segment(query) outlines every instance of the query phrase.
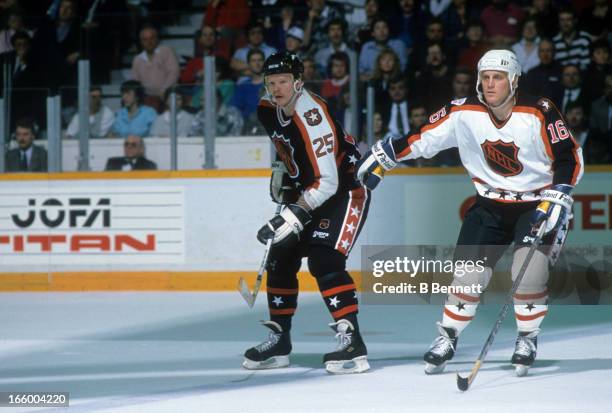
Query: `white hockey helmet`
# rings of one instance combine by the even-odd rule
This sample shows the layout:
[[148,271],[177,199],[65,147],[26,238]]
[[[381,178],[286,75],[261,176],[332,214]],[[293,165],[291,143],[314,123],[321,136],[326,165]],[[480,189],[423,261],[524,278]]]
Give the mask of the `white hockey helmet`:
[[510,95],[498,106],[501,106],[508,102],[514,95],[516,91],[515,87],[515,83],[521,74],[521,67],[514,52],[507,50],[497,49],[499,50],[491,50],[485,53],[480,59],[477,67],[478,73],[477,78],[476,89],[479,100],[484,104],[488,106],[484,98],[481,85],[482,80],[481,77],[482,72],[489,70],[502,71],[507,73],[510,86]]

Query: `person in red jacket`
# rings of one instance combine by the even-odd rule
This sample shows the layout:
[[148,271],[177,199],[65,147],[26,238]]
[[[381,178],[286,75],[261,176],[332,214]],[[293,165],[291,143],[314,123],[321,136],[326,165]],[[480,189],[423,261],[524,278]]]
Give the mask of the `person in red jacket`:
[[208,25],[214,27],[219,36],[219,49],[224,51],[229,56],[232,48],[235,48],[235,43],[245,31],[245,29],[250,19],[250,12],[247,0],[213,0],[208,2],[202,24],[202,26]]

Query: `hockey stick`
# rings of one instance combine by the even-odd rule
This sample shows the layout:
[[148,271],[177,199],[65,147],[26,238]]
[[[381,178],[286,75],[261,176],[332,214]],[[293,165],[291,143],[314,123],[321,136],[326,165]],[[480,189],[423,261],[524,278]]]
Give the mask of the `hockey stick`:
[[457,373],[457,385],[460,391],[467,391],[474,380],[490,348],[499,329],[509,310],[509,308],[513,301],[513,297],[517,290],[523,278],[528,266],[544,235],[546,226],[545,220],[538,229],[536,237],[531,246],[515,280],[514,281],[494,326],[487,339],[468,377],[463,377]]
[[[268,259],[272,244],[273,238],[269,238],[266,244],[266,248],[264,254],[257,276],[256,282],[253,291],[249,289],[248,285],[243,277],[239,278],[238,290],[247,303],[249,307],[253,307],[255,301],[261,285],[264,271],[267,264]],[[282,204],[277,205],[275,216],[276,215],[280,214],[282,208]]]

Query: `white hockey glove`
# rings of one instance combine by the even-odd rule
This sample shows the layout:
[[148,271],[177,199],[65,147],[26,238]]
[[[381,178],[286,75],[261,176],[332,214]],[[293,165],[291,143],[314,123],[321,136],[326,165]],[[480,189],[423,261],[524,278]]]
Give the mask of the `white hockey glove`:
[[571,185],[561,184],[552,187],[541,192],[541,201],[534,212],[531,220],[532,226],[535,228],[547,219],[545,233],[545,235],[557,229],[565,219],[566,215],[571,217],[571,211],[573,199],[570,195],[573,188]]
[[295,245],[300,239],[300,234],[308,223],[311,221],[311,215],[303,208],[295,204],[290,204],[283,209],[281,213],[270,220],[258,231],[257,238],[262,244],[266,244],[271,237],[273,240],[272,244],[286,247]]
[[368,189],[373,190],[380,182],[383,179],[385,171],[393,169],[397,164],[391,141],[391,137],[378,141],[373,145],[371,149],[367,151],[357,164],[357,179]]

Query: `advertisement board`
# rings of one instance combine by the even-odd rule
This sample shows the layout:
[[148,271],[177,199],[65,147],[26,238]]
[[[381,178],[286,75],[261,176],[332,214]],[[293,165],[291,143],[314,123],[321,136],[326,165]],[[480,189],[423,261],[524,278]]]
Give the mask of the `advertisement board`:
[[[179,171],[5,175],[0,180],[0,275],[36,273],[79,273],[168,272],[183,274],[255,273],[259,266],[264,248],[256,239],[256,232],[274,214],[275,206],[269,198],[269,170]],[[393,171],[373,193],[369,216],[347,262],[349,271],[360,271],[361,245],[454,245],[460,228],[463,215],[474,200],[475,190],[468,176],[459,168],[432,169],[422,168]],[[612,239],[612,171],[590,168],[575,191],[574,222],[567,243],[586,246],[609,244]],[[301,271],[308,271],[304,263]]]
[[33,265],[48,265],[53,266],[76,265],[92,267],[101,265],[162,264],[182,264],[185,259],[185,230],[184,223],[185,207],[184,188],[179,186],[167,186],[156,189],[147,189],[129,182],[119,185],[98,184],[85,187],[68,186],[64,183],[40,187],[22,186],[18,188],[0,187],[0,254],[3,266],[16,266],[23,269]]

